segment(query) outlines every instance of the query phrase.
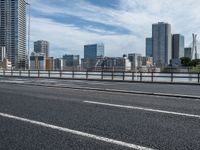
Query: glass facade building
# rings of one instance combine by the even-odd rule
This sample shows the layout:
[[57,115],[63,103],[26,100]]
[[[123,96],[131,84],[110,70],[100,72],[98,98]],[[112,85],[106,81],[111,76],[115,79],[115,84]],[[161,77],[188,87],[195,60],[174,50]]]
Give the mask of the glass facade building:
[[156,63],[156,66],[162,68],[168,66],[172,57],[172,40],[171,29],[171,25],[166,23],[160,22],[156,24],[153,24],[152,27],[152,37],[153,55],[153,60],[155,65]]
[[0,0],[0,47],[5,47],[8,60],[12,62],[12,67],[17,68],[25,68],[26,66],[27,55],[26,48],[26,1],[24,0]]
[[192,48],[190,47],[188,47],[184,49],[184,57],[188,57],[188,58],[192,59]]
[[86,45],[84,47],[84,59],[95,59],[99,58],[104,57],[104,44],[100,43],[102,44],[98,44]]
[[80,56],[78,55],[64,55],[63,57],[64,67],[78,67],[80,64]]
[[153,51],[152,46],[153,48],[152,43],[152,38],[146,38],[146,56],[149,57],[153,57]]
[[185,45],[184,36],[179,34],[174,34],[172,37],[172,59],[178,59],[184,57],[184,49]]

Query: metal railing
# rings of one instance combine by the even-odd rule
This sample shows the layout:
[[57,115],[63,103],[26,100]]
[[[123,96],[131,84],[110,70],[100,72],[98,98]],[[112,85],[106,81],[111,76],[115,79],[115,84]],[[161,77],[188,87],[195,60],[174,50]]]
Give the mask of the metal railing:
[[3,77],[13,77],[34,78],[44,78],[61,79],[65,79],[94,80],[107,80],[118,81],[147,82],[154,82],[175,83],[192,83],[199,84],[200,82],[200,73],[156,73],[154,72],[150,73],[138,72],[140,73],[130,72],[107,72],[101,71],[93,72],[85,71],[87,72],[73,71],[39,71],[41,70],[35,71],[30,70],[26,71],[12,71],[14,70],[8,71],[4,70],[0,70],[0,76]]

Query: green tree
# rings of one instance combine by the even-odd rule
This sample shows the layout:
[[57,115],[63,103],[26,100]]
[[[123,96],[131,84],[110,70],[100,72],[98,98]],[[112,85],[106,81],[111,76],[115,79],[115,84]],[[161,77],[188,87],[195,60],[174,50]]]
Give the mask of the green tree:
[[182,57],[181,60],[181,64],[186,67],[192,66],[191,65],[191,59],[187,57]]

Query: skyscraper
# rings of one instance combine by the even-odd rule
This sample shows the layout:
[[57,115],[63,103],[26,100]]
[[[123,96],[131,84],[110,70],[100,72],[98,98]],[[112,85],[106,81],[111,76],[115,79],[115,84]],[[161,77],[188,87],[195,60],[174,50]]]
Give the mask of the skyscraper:
[[160,22],[156,24],[153,24],[152,27],[152,32],[153,54],[153,58],[154,62],[156,65],[157,66],[163,68],[161,67],[166,67],[170,62],[172,55],[172,40],[171,29],[171,25],[167,23]]
[[39,53],[43,53],[47,56],[45,57],[49,57],[49,42],[48,41],[40,40],[35,42],[34,43],[34,52]]
[[152,47],[153,49],[152,42],[152,38],[146,38],[146,56],[149,57],[153,57],[153,50]]
[[174,34],[172,37],[172,59],[181,59],[179,58],[184,57],[184,46],[185,48],[184,43],[184,36],[179,34]]
[[8,60],[12,62],[12,66],[19,69],[20,68],[25,68],[26,64],[26,1],[24,0],[1,0],[0,3],[0,47],[5,47]]

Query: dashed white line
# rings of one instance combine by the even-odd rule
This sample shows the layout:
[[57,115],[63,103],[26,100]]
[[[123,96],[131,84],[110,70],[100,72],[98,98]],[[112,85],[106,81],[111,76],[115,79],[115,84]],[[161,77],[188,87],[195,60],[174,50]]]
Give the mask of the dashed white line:
[[53,125],[42,122],[32,120],[24,118],[11,115],[3,113],[0,113],[0,116],[6,118],[12,119],[36,125],[44,127],[49,128],[60,131],[84,137],[89,138],[100,141],[107,143],[108,143],[124,147],[139,150],[154,150],[151,148],[149,148],[133,144],[120,141],[112,139],[99,136],[92,134],[87,133],[79,131],[66,128]]
[[115,104],[105,103],[90,101],[84,101],[84,103],[92,104],[97,105],[107,106],[114,107],[122,108],[131,109],[146,111],[150,112],[161,113],[174,115],[188,117],[199,119],[200,119],[200,115],[189,114],[185,113],[181,113],[177,112],[169,111],[154,109],[139,107],[129,106],[123,105],[119,105]]

